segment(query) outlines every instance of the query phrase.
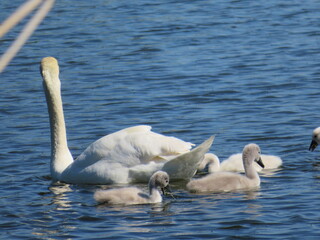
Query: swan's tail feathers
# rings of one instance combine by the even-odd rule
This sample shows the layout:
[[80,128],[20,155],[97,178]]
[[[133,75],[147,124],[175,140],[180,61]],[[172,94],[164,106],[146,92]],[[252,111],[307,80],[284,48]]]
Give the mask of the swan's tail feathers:
[[183,154],[171,160],[164,164],[162,170],[168,173],[171,181],[174,180],[186,180],[192,178],[196,172],[199,165],[203,159],[206,152],[207,153],[208,152],[213,142],[215,136],[211,136],[211,137],[195,148],[189,152]]

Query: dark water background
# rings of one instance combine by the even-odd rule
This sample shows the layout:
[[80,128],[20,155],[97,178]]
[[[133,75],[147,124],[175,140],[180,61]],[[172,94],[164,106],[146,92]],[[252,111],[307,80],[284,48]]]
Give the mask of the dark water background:
[[[316,239],[320,236],[320,149],[313,153],[308,151],[312,130],[319,125],[320,61],[320,2],[316,0],[296,1],[279,0],[261,1],[142,1],[90,1],[62,0],[57,2],[49,15],[0,77],[0,239],[66,239],[147,238],[188,239],[192,238],[225,239]],[[183,183],[174,183],[172,187],[177,199],[166,198],[163,204],[125,207],[96,206],[92,198],[93,192],[100,186],[83,186],[51,183],[49,175],[50,141],[48,116],[39,71],[39,61],[46,56],[54,56],[60,61],[63,100],[70,148],[74,156],[79,155],[91,142],[108,133],[137,124],[151,124],[154,131],[174,136],[198,144],[211,135],[217,134],[211,150],[223,159],[234,153],[240,152],[245,144],[252,142],[259,144],[263,153],[278,155],[285,161],[283,167],[274,174],[261,174],[261,189],[255,192],[193,195],[186,191]],[[2,21],[24,1],[1,0],[0,22]],[[0,40],[2,53],[21,29],[20,25]]]

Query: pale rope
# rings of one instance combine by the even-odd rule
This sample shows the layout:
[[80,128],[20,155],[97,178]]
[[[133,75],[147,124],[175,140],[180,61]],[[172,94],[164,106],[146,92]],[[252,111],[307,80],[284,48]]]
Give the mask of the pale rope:
[[2,37],[12,28],[20,21],[25,17],[39,5],[42,1],[43,0],[29,0],[29,1],[20,6],[16,11],[1,24],[0,29],[0,38]]
[[0,37],[4,36],[4,35],[20,21],[38,6],[42,2],[42,4],[34,15],[24,28],[17,38],[5,53],[1,56],[0,61],[0,74],[25,43],[45,17],[52,7],[55,1],[56,0],[43,0],[45,1],[37,0],[30,0],[22,6],[5,21],[3,23],[0,27]]

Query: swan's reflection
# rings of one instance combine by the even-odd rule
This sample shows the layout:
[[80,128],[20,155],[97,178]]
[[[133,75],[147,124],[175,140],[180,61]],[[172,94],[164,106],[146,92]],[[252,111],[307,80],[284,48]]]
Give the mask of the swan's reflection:
[[113,231],[116,231],[129,233],[153,232],[155,226],[167,226],[173,223],[172,215],[176,214],[170,210],[171,202],[165,200],[164,202],[153,204],[130,205],[126,206],[120,205],[97,205],[97,209],[101,210],[101,214],[109,218],[117,218],[121,217],[123,220],[121,223],[113,226]]
[[51,205],[52,204],[57,206],[56,210],[67,210],[71,208],[71,202],[66,194],[66,193],[74,191],[70,188],[70,186],[69,184],[61,183],[55,183],[50,186],[49,188],[50,192],[52,192],[53,193]]
[[248,203],[247,206],[246,210],[243,212],[247,213],[252,214],[256,216],[259,216],[263,214],[260,211],[262,210],[262,206],[260,204],[256,204]]
[[[67,193],[73,192],[69,184],[59,183],[52,183],[48,188],[48,192],[39,193],[43,198],[44,201],[43,206],[47,209],[45,211],[41,211],[39,218],[33,220],[33,228],[32,234],[37,237],[43,237],[47,239],[54,239],[55,236],[59,236],[63,235],[67,231],[74,230],[76,227],[69,223],[65,223],[63,216],[66,210],[72,210],[72,204],[69,198]],[[58,218],[61,222],[62,229],[55,224]],[[52,208],[48,206],[54,206]]]
[[280,168],[274,169],[264,169],[260,172],[259,173],[260,176],[265,177],[269,177],[274,175],[282,171],[282,170],[281,166]]

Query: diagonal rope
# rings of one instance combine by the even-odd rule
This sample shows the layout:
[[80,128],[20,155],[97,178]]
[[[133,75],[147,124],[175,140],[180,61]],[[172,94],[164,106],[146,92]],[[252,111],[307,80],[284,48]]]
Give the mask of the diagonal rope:
[[52,7],[55,1],[56,0],[30,0],[17,9],[10,17],[1,24],[0,29],[0,37],[4,36],[4,35],[20,21],[36,8],[42,2],[42,4],[34,15],[26,25],[16,39],[4,54],[0,57],[0,74],[25,43],[45,17]]

